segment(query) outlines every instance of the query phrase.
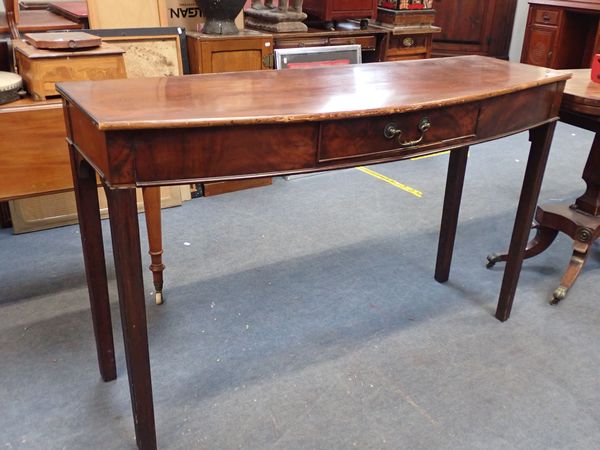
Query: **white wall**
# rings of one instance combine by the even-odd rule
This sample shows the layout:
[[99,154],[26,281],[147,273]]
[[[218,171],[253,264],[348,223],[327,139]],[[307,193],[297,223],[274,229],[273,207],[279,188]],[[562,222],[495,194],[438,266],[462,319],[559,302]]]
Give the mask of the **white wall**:
[[529,5],[527,0],[518,0],[511,43],[509,54],[509,60],[519,62],[520,60],[526,24]]

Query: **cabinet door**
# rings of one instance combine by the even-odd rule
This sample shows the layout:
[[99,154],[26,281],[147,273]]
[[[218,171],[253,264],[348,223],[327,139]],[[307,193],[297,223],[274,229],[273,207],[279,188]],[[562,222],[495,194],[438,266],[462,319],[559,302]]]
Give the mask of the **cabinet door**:
[[529,39],[525,57],[522,62],[533,65],[546,67],[550,67],[552,64],[553,50],[557,29],[554,27],[549,27],[541,25],[531,25],[529,31]]
[[212,73],[242,71],[268,69],[269,56],[272,52],[272,41],[267,39],[259,38],[257,39],[242,39],[220,40],[212,42],[203,42],[202,47],[202,73]]
[[482,40],[485,26],[486,9],[493,8],[493,1],[463,0],[436,0],[433,5],[436,10],[436,16],[435,25],[442,27],[442,32],[436,36],[435,40],[463,43],[480,44]]

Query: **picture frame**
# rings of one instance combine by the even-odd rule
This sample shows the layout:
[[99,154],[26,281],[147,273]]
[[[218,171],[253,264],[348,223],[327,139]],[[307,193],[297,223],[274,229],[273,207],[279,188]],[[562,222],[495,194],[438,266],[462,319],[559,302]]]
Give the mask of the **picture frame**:
[[313,47],[282,49],[275,49],[275,69],[296,69],[314,67],[355,64],[362,64],[362,59],[361,46],[357,44],[345,45]]
[[180,27],[153,27],[149,28],[115,29],[98,29],[86,30],[86,32],[100,37],[105,41],[125,49],[124,59],[128,78],[132,78],[156,76],[167,76],[182,75],[190,73],[185,29]]

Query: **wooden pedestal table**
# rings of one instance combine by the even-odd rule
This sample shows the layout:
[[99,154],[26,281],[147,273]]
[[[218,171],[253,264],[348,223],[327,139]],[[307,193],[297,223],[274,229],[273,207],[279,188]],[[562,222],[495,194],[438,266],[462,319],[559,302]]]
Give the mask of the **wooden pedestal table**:
[[[574,204],[569,203],[539,206],[536,211],[534,228],[537,234],[527,247],[525,258],[536,256],[548,248],[554,240],[559,232],[563,232],[573,239],[573,254],[558,287],[553,293],[551,303],[555,304],[566,297],[568,291],[576,281],[586,261],[594,241],[600,237],[600,84],[590,81],[590,69],[577,69],[572,71],[574,76],[566,85],[560,112],[560,120],[596,133],[582,176],[587,185],[585,193],[576,200]],[[488,256],[488,268],[493,267],[496,262],[505,261],[507,256],[494,254]]]
[[[250,178],[330,170],[399,160],[451,150],[435,277],[438,282],[445,282],[449,275],[469,146],[530,129],[532,143],[510,247],[510,253],[500,293],[496,317],[503,321],[509,317],[565,82],[571,75],[483,57],[452,58],[282,71],[260,71],[175,77],[60,83],[57,88],[63,97],[87,278],[92,305],[106,313],[93,316],[98,344],[102,377],[107,381],[116,378],[103,245],[96,188],[96,174],[100,177],[107,193],[119,300],[136,435],[139,449],[155,449],[156,441],[135,187]],[[295,90],[303,95],[290,96]]]

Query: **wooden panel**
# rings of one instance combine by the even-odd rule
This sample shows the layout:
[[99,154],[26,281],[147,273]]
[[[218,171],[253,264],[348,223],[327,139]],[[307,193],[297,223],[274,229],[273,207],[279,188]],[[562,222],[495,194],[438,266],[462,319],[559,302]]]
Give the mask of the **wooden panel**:
[[225,39],[220,41],[210,41],[202,42],[202,66],[203,73],[212,73],[231,72],[251,70],[259,70],[264,69],[263,58],[272,52],[272,45],[269,40],[259,39],[237,40],[239,39],[229,40]]
[[434,56],[445,56],[465,54],[478,54],[508,59],[517,0],[434,0],[434,7],[436,11],[435,25],[442,27],[442,32],[434,37],[433,52]]
[[458,106],[437,110],[427,110],[409,114],[372,118],[348,120],[341,122],[334,121],[324,123],[322,127],[321,138],[322,143],[319,154],[319,162],[342,159],[353,158],[403,151],[397,138],[385,138],[384,133],[386,126],[392,124],[403,131],[401,138],[403,142],[417,140],[421,134],[418,130],[419,122],[426,117],[431,122],[431,129],[425,133],[423,141],[418,144],[418,148],[433,148],[444,144],[449,139],[474,138],[479,107],[476,103],[466,106]]
[[434,5],[436,12],[436,17],[435,24],[443,29],[436,39],[437,40],[456,42],[480,44],[482,38],[482,34],[484,30],[486,10],[494,7],[495,0],[488,1],[470,0],[437,0]]
[[0,108],[0,126],[3,143],[0,155],[0,200],[68,189],[72,187],[69,157],[65,138],[66,134],[61,103],[57,101],[35,105],[30,101],[22,100]]
[[[21,33],[40,31],[78,29],[82,29],[82,25],[50,12],[46,10],[24,10],[20,12],[20,16],[18,28]],[[5,33],[9,31],[6,22],[6,18],[4,13],[0,13],[0,32]]]
[[487,48],[485,49],[486,55],[506,59],[508,59],[517,5],[517,0],[496,0],[496,6],[491,16],[488,12],[488,23],[484,38]]
[[[38,197],[27,198],[9,202],[14,234],[18,234],[74,224],[78,223],[74,192],[69,192],[53,194]],[[182,196],[179,186],[161,188],[161,207],[164,208],[182,205]],[[102,218],[108,218],[108,212],[106,198],[103,188],[99,188],[98,192]],[[136,191],[138,203],[138,211],[142,212],[144,207],[141,189]]]
[[[110,175],[106,145],[106,136],[98,131],[91,121],[87,120],[85,115],[76,107],[68,102],[65,107],[69,118],[72,137],[75,142],[85,142],[85,148],[80,149],[94,161],[94,168],[102,175],[106,176]],[[84,136],[87,139],[83,140]]]
[[87,0],[89,20],[90,27],[98,29],[103,28],[126,28],[157,27],[161,26],[160,9],[161,4],[159,0]]
[[[233,178],[247,174],[267,174],[283,169],[314,167],[316,159],[318,130],[317,124],[298,124],[292,127],[280,125],[237,127],[233,129],[184,129],[141,132],[133,139],[136,144],[136,163],[135,170],[137,179],[140,183],[174,179],[177,175],[187,179],[213,178],[228,174]],[[174,165],[169,162],[176,160],[185,162]]]
[[262,178],[246,180],[238,180],[219,182],[204,183],[203,193],[205,197],[219,195],[226,193],[234,192],[247,189],[259,187],[268,186],[272,184],[272,178],[268,177],[266,178]]
[[537,66],[550,67],[553,54],[554,44],[557,30],[553,27],[534,25],[529,28],[528,48],[527,49],[524,62]]
[[263,69],[262,54],[261,50],[255,50],[245,50],[214,52],[211,53],[210,67],[212,72],[227,72],[251,70],[259,70]]
[[477,131],[478,138],[488,138],[488,137],[520,130],[533,123],[545,121],[554,114],[555,105],[557,88],[556,84],[535,88],[523,93],[510,94],[486,101],[482,106]]

